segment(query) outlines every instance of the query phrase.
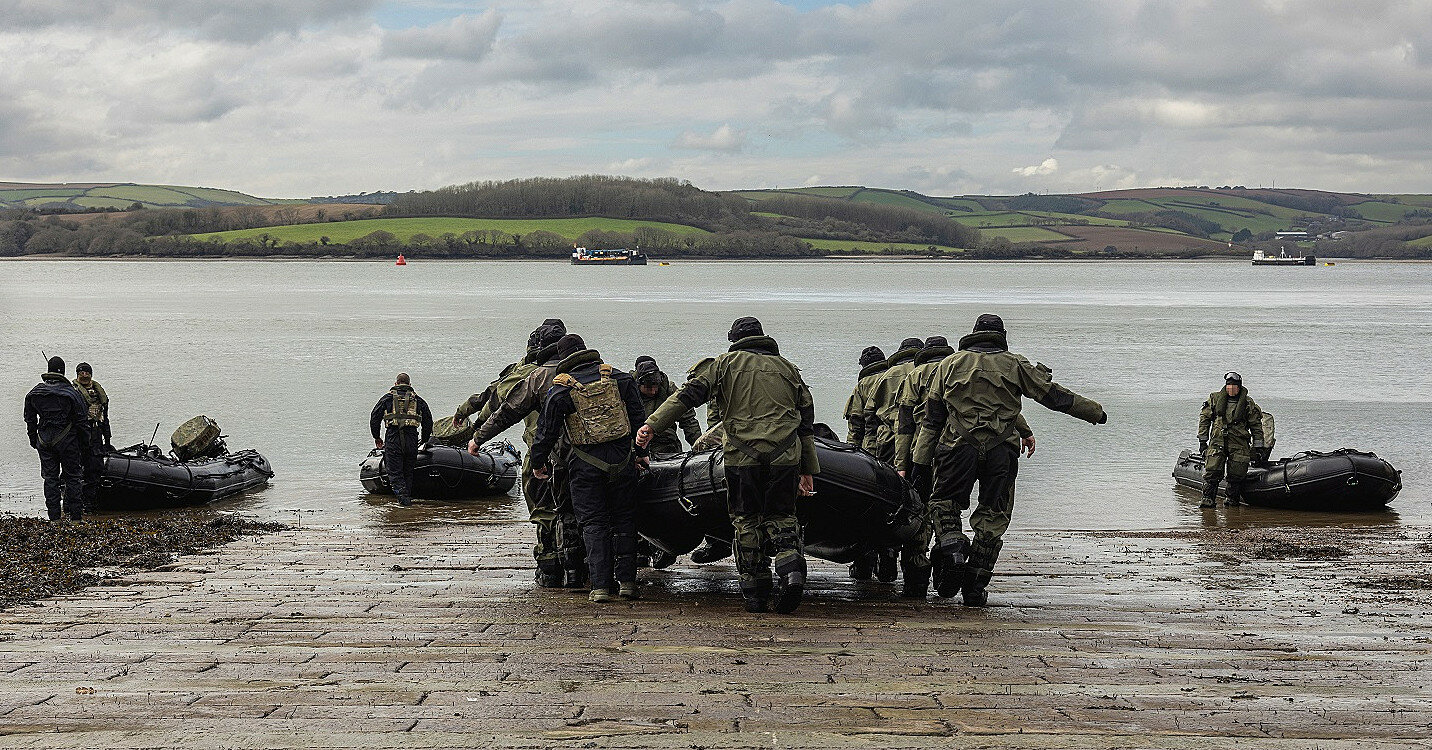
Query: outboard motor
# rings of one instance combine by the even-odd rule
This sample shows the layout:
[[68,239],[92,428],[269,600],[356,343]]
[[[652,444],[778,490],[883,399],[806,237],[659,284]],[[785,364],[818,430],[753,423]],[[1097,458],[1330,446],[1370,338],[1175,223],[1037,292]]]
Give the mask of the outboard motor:
[[224,455],[227,451],[219,425],[213,420],[202,414],[187,421],[174,431],[171,437],[172,453],[177,461],[188,461],[199,458],[214,458]]

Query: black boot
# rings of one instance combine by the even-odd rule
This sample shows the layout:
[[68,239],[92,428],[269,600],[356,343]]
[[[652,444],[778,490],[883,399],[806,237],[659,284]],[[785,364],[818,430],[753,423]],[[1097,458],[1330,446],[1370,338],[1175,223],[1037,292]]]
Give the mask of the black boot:
[[650,562],[651,567],[658,570],[667,568],[676,561],[676,556],[660,548],[653,550]]
[[934,565],[939,571],[935,581],[937,595],[943,598],[954,597],[964,585],[966,577],[969,543],[967,539],[959,538],[949,545],[938,548],[934,554],[936,561]]
[[412,501],[411,497],[405,496],[399,496],[398,501],[400,506],[407,507],[412,505]]
[[962,587],[964,591],[963,602],[965,606],[974,607],[986,607],[988,597],[985,588],[977,582],[975,573],[971,570],[967,570],[964,578]]
[[1205,492],[1199,508],[1208,509],[1216,508],[1216,488],[1215,493],[1211,495]]
[[851,579],[857,581],[867,581],[872,580],[875,565],[874,554],[876,553],[864,552],[849,564],[849,574]]
[[565,579],[564,572],[560,567],[554,566],[545,566],[539,565],[536,574],[536,582],[539,587],[544,588],[563,588]]
[[805,577],[804,571],[794,571],[780,576],[780,582],[773,608],[776,613],[789,614],[797,609],[802,600]]
[[899,573],[898,564],[898,550],[892,549],[879,550],[876,557],[875,576],[879,581],[887,583],[892,582],[897,578]]
[[1241,489],[1236,486],[1230,486],[1225,499],[1225,507],[1229,507],[1238,506],[1243,504],[1241,496]]
[[586,588],[588,582],[586,569],[584,567],[570,567],[565,570],[565,587],[569,589],[581,589]]
[[693,563],[704,564],[714,562],[732,556],[732,548],[730,543],[705,537],[701,546],[692,552],[690,558]]
[[745,610],[752,613],[763,613],[767,611],[772,584],[770,580],[758,581],[754,586],[747,587],[743,586],[742,591]]
[[901,598],[924,600],[927,596],[931,575],[931,567],[924,566],[902,565],[903,583]]

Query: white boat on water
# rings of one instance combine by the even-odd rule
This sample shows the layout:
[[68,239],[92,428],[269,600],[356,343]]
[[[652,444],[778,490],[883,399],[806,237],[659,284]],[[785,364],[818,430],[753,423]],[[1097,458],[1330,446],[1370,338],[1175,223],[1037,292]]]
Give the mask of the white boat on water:
[[1312,256],[1307,256],[1300,254],[1296,256],[1287,255],[1286,249],[1281,249],[1278,256],[1269,256],[1262,250],[1254,250],[1251,263],[1256,266],[1266,265],[1271,266],[1316,266],[1316,258]]

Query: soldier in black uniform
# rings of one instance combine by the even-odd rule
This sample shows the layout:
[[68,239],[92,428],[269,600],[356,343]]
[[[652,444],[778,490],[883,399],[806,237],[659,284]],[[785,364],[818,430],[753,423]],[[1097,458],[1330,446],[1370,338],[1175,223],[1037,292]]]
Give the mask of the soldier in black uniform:
[[562,359],[543,406],[531,454],[534,476],[545,479],[549,472],[548,460],[559,436],[565,434],[569,445],[568,478],[571,497],[584,540],[591,591],[589,597],[592,602],[610,602],[616,592],[624,598],[637,599],[636,572],[636,503],[637,463],[645,460],[646,451],[636,449],[633,441],[646,416],[638,387],[630,375],[603,363],[599,351],[587,349],[581,337],[570,333],[559,340],[557,352]]
[[[413,390],[408,373],[399,373],[391,390],[378,400],[370,416],[370,429],[377,448],[384,451],[384,464],[393,490],[403,507],[412,504],[412,486],[416,456],[420,445],[428,441],[433,431],[433,420],[428,404]],[[385,437],[380,437],[379,426],[386,426]]]
[[90,440],[88,410],[85,400],[64,375],[65,363],[61,357],[49,357],[47,372],[41,376],[41,381],[25,397],[24,413],[30,444],[39,454],[48,516],[51,521],[60,521],[62,510],[72,520],[81,520],[84,494],[84,453]]

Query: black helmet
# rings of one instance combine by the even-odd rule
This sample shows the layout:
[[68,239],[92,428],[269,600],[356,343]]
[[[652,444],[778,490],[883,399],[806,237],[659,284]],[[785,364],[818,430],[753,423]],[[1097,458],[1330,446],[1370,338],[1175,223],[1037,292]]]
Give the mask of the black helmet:
[[978,317],[973,329],[974,332],[989,331],[1004,333],[1005,329],[1003,322],[1000,316],[993,314],[983,314]]
[[948,347],[948,341],[946,337],[935,335],[927,338],[923,343],[923,348],[928,349],[939,347]]
[[864,349],[861,354],[858,361],[861,367],[865,367],[885,360],[886,356],[879,346],[869,346]]
[[902,340],[899,346],[899,349],[920,348],[923,346],[923,342],[920,338],[914,337],[910,337]]
[[53,356],[48,359],[48,373],[64,374],[65,370],[65,361],[59,356]]
[[760,322],[757,318],[748,316],[739,318],[733,322],[732,326],[728,334],[728,340],[733,343],[747,337],[764,335],[763,328]]

